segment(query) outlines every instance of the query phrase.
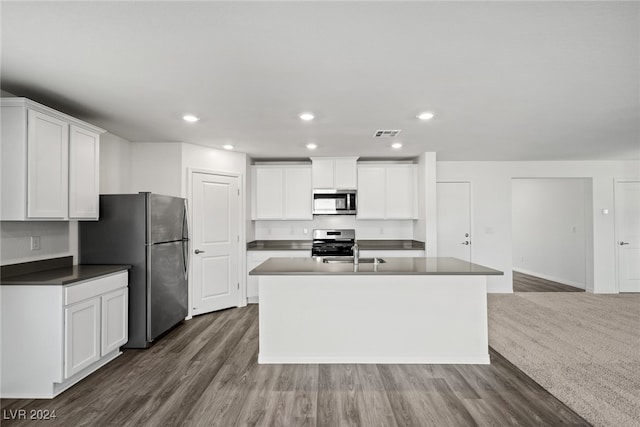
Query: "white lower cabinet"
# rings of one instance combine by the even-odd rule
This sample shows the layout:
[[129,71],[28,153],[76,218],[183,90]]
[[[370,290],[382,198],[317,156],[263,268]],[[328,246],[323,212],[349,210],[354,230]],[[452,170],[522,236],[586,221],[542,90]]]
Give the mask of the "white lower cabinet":
[[102,339],[101,346],[101,351],[103,355],[116,350],[127,342],[128,338],[128,293],[126,288],[112,292],[101,297],[102,304],[101,311],[102,316],[101,327],[101,335]]
[[121,354],[119,347],[128,341],[128,274],[127,270],[66,286],[48,285],[1,286],[1,329],[2,343],[0,363],[1,378],[0,397],[5,398],[53,398],[82,379]]
[[305,258],[311,257],[311,250],[294,250],[268,251],[261,250],[257,251],[247,251],[247,303],[259,303],[258,286],[258,276],[250,276],[249,272],[268,259],[274,257],[282,257]]
[[64,359],[65,367],[65,378],[69,378],[100,359],[101,355],[100,337],[101,327],[101,321],[100,317],[101,303],[100,298],[98,297],[65,308],[65,355]]

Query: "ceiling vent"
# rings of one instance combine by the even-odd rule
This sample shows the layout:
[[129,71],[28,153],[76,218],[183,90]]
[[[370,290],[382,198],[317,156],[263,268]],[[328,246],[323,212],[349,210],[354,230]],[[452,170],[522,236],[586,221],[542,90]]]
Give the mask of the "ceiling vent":
[[402,131],[400,130],[377,130],[374,135],[374,138],[386,138],[395,137]]

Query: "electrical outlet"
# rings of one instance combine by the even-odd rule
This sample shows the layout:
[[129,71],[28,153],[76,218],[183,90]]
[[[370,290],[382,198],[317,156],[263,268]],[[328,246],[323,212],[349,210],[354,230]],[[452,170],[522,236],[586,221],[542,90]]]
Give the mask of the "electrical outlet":
[[31,236],[31,251],[41,250],[41,240],[40,236]]

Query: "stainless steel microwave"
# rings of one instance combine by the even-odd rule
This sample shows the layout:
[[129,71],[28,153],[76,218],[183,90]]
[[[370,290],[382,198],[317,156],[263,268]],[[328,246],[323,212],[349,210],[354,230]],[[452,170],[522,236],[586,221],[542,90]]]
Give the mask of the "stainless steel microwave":
[[313,193],[313,215],[356,215],[356,190],[315,189]]

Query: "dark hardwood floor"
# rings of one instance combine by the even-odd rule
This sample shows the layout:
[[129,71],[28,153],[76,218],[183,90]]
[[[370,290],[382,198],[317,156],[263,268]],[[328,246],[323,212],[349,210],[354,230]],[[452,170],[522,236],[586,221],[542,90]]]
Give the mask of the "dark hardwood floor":
[[[491,365],[258,365],[258,305],[252,305],[196,317],[173,330],[148,350],[126,350],[123,355],[53,400],[2,400],[3,426],[45,425],[50,426],[246,426],[421,426],[590,425],[495,352],[491,351]],[[18,409],[56,411],[56,420],[38,422],[6,419]]]
[[516,292],[584,292],[586,290],[575,287],[544,279],[534,276],[514,271],[513,272],[513,291]]

